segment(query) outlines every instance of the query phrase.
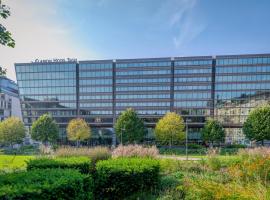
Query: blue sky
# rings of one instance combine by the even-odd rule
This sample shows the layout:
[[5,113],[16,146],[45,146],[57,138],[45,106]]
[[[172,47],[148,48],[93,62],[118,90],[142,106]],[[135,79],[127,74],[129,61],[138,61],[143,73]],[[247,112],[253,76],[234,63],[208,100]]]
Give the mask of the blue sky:
[[4,2],[11,6],[12,15],[5,24],[12,32],[17,42],[16,48],[12,50],[5,47],[0,47],[0,54],[5,55],[0,60],[0,65],[8,66],[9,76],[15,80],[13,62],[28,62],[37,58],[57,58],[74,57],[80,59],[109,59],[155,57],[233,54],[258,53],[270,53],[270,0],[264,0],[78,0],[74,1],[66,0],[12,0]]

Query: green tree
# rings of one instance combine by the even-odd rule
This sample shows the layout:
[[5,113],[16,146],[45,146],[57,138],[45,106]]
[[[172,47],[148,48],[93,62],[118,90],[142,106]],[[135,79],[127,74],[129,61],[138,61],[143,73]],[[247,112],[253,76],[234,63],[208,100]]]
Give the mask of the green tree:
[[[15,46],[15,42],[11,35],[12,34],[8,31],[7,30],[1,23],[0,25],[0,44],[2,44],[2,45],[14,48]],[[9,7],[3,4],[2,5],[2,0],[0,0],[0,20],[1,18],[5,19],[9,17],[10,16],[10,12]]]
[[179,115],[174,112],[169,112],[159,120],[157,124],[156,123],[155,132],[156,138],[157,140],[170,145],[170,148],[173,143],[173,141],[183,141],[185,138],[185,133],[184,131],[185,127],[183,118]]
[[208,119],[202,131],[202,137],[203,141],[208,142],[210,142],[212,146],[214,142],[216,142],[220,143],[225,141],[225,132],[221,124],[221,123],[216,120],[212,119]]
[[9,145],[18,144],[22,143],[24,138],[25,138],[26,134],[24,125],[20,119],[16,117],[10,117],[4,120],[5,121],[0,122],[0,142],[5,145]]
[[0,65],[0,76],[6,76],[7,70],[8,69],[2,68]]
[[67,136],[70,141],[77,141],[77,144],[79,147],[80,141],[88,140],[91,136],[91,130],[86,121],[82,119],[78,118],[76,119],[72,119],[69,123],[67,127]]
[[147,131],[144,125],[144,123],[142,119],[140,119],[134,109],[130,108],[129,108],[121,114],[118,118],[115,125],[115,131],[117,136],[122,143],[137,143],[142,141]]
[[49,114],[45,114],[41,116],[32,124],[31,133],[31,135],[32,139],[43,142],[46,146],[48,143],[48,142],[53,143],[55,143],[57,140],[59,136],[59,128],[55,121],[53,119]]
[[262,106],[255,109],[250,112],[248,116],[246,121],[244,123],[243,128],[243,132],[248,139],[251,140],[255,141],[259,141],[263,144],[262,145],[264,144],[264,140],[269,140],[270,138],[270,106],[268,105],[266,106]]

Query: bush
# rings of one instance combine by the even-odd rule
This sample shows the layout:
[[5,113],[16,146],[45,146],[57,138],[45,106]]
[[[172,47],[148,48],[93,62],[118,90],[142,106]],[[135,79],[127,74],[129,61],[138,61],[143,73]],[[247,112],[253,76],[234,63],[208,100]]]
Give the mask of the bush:
[[121,158],[117,159],[113,159],[104,161],[99,161],[96,165],[96,184],[95,182],[96,190],[96,198],[105,199],[120,199],[122,198],[140,191],[140,192],[149,190],[155,188],[158,184],[160,179],[159,174],[160,169],[159,165],[159,161],[153,159],[145,158]]
[[158,157],[159,153],[158,149],[154,146],[150,147],[144,147],[140,145],[130,145],[124,146],[120,145],[115,149],[113,150],[112,155],[113,158],[126,157],[141,157],[154,158]]
[[71,147],[61,147],[56,150],[55,155],[57,155],[59,157],[70,157],[81,156],[85,156],[90,158],[93,164],[100,160],[106,160],[110,158],[111,157],[111,153],[109,149],[106,147],[101,147],[97,146],[97,147],[90,148],[84,147],[77,148]]
[[34,200],[39,199],[39,200],[62,199],[70,200],[93,199],[93,195],[92,191],[93,183],[92,178],[88,175],[84,175],[75,170],[68,169],[64,170],[60,169],[44,169],[42,170],[32,170],[34,171],[16,173],[1,175],[0,178],[0,199],[17,200],[21,199]]
[[32,159],[27,162],[27,170],[40,169],[56,168],[67,169],[76,169],[80,171],[82,173],[89,173],[91,165],[91,162],[89,158],[85,157],[71,157],[67,158],[42,158]]

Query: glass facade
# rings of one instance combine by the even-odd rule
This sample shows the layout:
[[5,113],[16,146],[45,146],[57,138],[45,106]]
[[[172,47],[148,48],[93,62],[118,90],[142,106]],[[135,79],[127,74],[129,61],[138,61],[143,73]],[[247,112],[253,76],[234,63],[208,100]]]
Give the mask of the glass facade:
[[45,113],[51,114],[59,125],[61,132],[61,137],[65,138],[65,128],[68,122],[73,118],[77,116],[77,110],[76,99],[77,95],[76,90],[76,71],[77,63],[28,63],[24,64],[15,64],[16,72],[20,95],[22,112],[23,120],[27,128],[30,129],[31,124],[40,116]]
[[224,126],[227,132],[227,142],[240,142],[244,140],[241,128],[248,114],[252,108],[270,101],[270,54],[249,55],[186,57],[142,59],[103,60],[91,61],[69,62],[27,63],[15,64],[20,94],[23,117],[26,126],[30,126],[39,116],[45,113],[51,113],[63,130],[61,136],[65,137],[64,129],[69,120],[75,117],[82,117],[95,129],[111,129],[118,115],[126,109],[130,107],[134,108],[145,122],[148,128],[153,128],[158,119],[162,117],[166,112],[174,111],[189,119],[189,140],[200,140],[200,131],[208,117],[217,118]]

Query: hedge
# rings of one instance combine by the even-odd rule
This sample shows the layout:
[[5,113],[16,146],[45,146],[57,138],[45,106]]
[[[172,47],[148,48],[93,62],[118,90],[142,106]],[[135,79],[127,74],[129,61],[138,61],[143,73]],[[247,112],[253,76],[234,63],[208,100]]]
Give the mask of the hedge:
[[63,158],[42,158],[32,159],[27,162],[27,170],[40,169],[56,168],[67,169],[76,169],[85,174],[88,173],[89,173],[91,165],[91,161],[89,158],[85,157],[67,157]]
[[100,161],[96,164],[95,185],[95,195],[96,199],[120,199],[127,196],[139,191],[144,191],[154,189],[159,183],[160,178],[159,175],[159,171],[160,169],[158,161],[153,159],[147,158],[119,158],[117,159],[112,159],[108,160]]
[[93,180],[90,175],[86,175],[82,174],[76,170],[70,169],[44,169],[40,170],[34,170],[26,172],[13,173],[0,176],[0,199],[9,200],[25,200],[23,199],[32,200],[49,200],[54,199],[77,200],[86,199],[90,200],[93,199]]

